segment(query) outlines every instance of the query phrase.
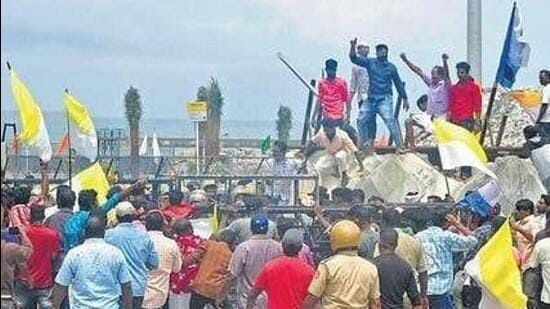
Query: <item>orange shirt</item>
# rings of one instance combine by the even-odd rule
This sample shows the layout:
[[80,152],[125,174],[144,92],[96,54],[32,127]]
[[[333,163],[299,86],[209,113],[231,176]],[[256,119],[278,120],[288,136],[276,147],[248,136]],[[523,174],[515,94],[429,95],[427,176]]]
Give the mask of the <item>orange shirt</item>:
[[201,260],[198,272],[192,284],[192,288],[196,293],[209,298],[217,300],[221,300],[225,298],[226,291],[225,288],[227,280],[230,278],[229,268],[232,252],[227,244],[223,242],[208,240],[194,253],[192,258]]

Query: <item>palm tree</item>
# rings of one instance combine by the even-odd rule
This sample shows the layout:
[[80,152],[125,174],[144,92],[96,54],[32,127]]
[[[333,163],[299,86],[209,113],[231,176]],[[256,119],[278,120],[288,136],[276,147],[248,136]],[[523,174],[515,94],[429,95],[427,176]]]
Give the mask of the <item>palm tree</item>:
[[278,137],[278,141],[288,144],[289,139],[290,135],[290,131],[292,127],[292,113],[291,109],[287,106],[280,106],[277,114],[278,118],[276,121],[276,126]]
[[139,177],[139,131],[140,121],[143,115],[142,108],[142,104],[140,96],[137,89],[131,86],[130,86],[125,95],[124,101],[125,103],[125,114],[129,125],[130,137],[130,151],[131,173],[132,177],[135,179]]
[[218,156],[220,152],[220,140],[221,120],[223,104],[223,97],[218,83],[216,79],[211,78],[208,91],[208,114],[206,136],[206,157],[214,156]]
[[206,157],[218,156],[220,152],[220,143],[219,139],[221,126],[221,120],[223,103],[223,98],[217,79],[211,78],[210,83],[206,86],[199,87],[197,94],[197,101],[205,101],[208,103],[207,114],[207,121],[199,124],[201,147],[201,152],[203,147],[204,147]]

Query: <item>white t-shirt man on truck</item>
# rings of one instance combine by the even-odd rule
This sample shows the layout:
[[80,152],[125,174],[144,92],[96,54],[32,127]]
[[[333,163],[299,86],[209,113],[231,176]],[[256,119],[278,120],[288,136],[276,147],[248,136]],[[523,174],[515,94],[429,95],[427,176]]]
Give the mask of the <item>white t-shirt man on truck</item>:
[[550,106],[549,108],[550,102],[550,70],[541,70],[539,74],[539,80],[542,87],[542,99],[540,108],[538,116],[535,122],[543,131],[546,137],[550,137]]

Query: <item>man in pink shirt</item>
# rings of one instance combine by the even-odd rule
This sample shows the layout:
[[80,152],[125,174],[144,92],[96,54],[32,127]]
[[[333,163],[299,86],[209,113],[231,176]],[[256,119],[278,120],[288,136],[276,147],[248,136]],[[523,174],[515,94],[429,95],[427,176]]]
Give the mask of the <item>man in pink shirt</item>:
[[328,59],[325,63],[325,70],[327,77],[321,80],[318,85],[318,109],[320,109],[323,119],[330,121],[339,126],[348,121],[346,114],[346,110],[350,108],[348,97],[349,95],[347,83],[344,79],[336,76],[338,63],[333,59]]

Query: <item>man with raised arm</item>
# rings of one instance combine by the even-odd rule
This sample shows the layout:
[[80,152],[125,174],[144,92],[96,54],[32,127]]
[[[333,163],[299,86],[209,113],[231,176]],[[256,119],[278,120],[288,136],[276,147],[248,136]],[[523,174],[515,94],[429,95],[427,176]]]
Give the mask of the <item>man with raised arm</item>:
[[351,62],[359,66],[366,68],[369,76],[369,83],[368,98],[366,104],[363,104],[359,112],[358,122],[359,126],[360,136],[366,136],[366,140],[361,140],[361,145],[373,146],[376,135],[376,114],[380,115],[388,128],[392,139],[398,148],[402,148],[402,141],[397,119],[395,119],[393,106],[392,83],[395,87],[399,95],[403,100],[403,108],[406,112],[409,108],[408,97],[402,81],[394,64],[388,61],[388,47],[384,44],[378,44],[376,47],[376,58],[364,58],[357,54],[356,50],[357,42],[357,38],[350,41],[350,48],[349,55]]

